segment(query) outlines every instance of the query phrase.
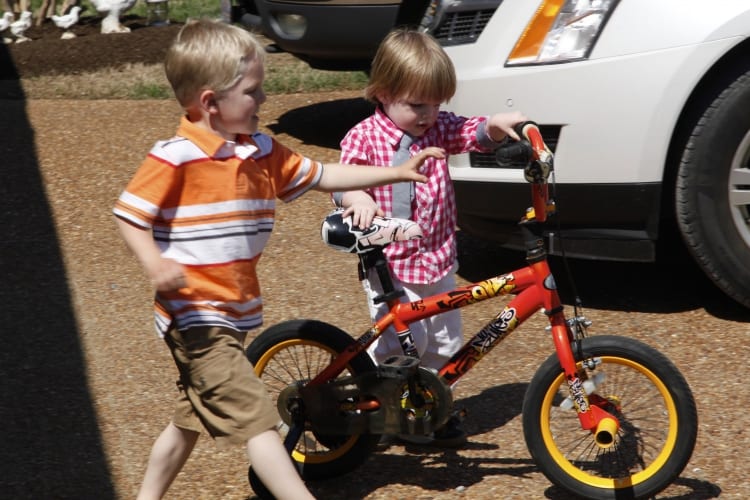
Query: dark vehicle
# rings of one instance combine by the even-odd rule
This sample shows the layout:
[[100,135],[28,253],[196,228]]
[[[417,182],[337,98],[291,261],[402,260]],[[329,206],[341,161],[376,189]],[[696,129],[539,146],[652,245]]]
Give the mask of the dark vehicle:
[[460,1],[414,0],[232,0],[232,5],[225,4],[225,18],[270,38],[278,48],[294,55],[315,68],[334,70],[367,70],[379,43],[390,30],[399,26],[420,27],[434,35],[444,46],[473,43],[494,13],[501,0],[466,0]]

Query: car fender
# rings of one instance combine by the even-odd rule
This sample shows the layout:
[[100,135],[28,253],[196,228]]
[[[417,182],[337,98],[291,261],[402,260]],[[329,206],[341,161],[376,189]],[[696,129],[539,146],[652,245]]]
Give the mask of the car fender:
[[[668,148],[676,122],[691,93],[708,69],[745,37],[738,30],[750,21],[750,9],[746,4],[740,13],[740,2],[729,2],[717,13],[726,16],[720,26],[687,35],[680,29],[670,30],[651,50],[633,53],[631,38],[608,34],[625,32],[622,24],[638,10],[632,6],[647,3],[639,0],[623,0],[618,8],[628,5],[626,13],[618,17],[617,10],[603,32],[591,59],[563,64],[505,67],[504,62],[515,41],[508,26],[503,33],[494,33],[500,26],[494,17],[472,51],[466,46],[445,48],[456,64],[460,89],[448,105],[449,109],[465,114],[487,114],[502,111],[519,110],[538,123],[562,125],[559,148],[556,152],[557,178],[558,182],[620,183],[661,182]],[[468,169],[468,155],[457,155],[451,159],[451,174],[455,179],[492,180],[507,182],[524,182],[522,172],[497,169]],[[577,124],[605,122],[604,118],[596,116],[603,108],[619,117],[610,127],[585,128]],[[510,14],[501,9],[518,2],[505,2],[494,16],[506,20]],[[681,25],[681,18],[673,16],[669,24]],[[591,164],[602,165],[594,173],[588,168]],[[626,47],[617,50],[612,37]],[[580,104],[582,99],[590,100],[585,110]],[[488,53],[494,62],[486,63]],[[644,34],[645,39],[653,38],[651,34]]]

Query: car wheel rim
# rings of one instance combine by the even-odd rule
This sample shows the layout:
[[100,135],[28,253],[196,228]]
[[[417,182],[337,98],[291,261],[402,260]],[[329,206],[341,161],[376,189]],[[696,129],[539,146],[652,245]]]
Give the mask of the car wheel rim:
[[728,185],[730,209],[734,223],[739,235],[741,236],[747,246],[750,247],[750,130],[742,140],[733,159],[730,172]]

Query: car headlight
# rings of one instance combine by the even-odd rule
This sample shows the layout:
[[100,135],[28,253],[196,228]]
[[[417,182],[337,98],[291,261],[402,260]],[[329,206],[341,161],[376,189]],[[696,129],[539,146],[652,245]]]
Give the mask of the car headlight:
[[558,63],[587,59],[597,39],[619,0],[543,0],[520,37],[506,62],[506,66]]
[[279,28],[286,36],[294,39],[298,39],[302,37],[307,29],[307,20],[304,16],[296,14],[289,14],[283,13],[276,16],[275,20]]

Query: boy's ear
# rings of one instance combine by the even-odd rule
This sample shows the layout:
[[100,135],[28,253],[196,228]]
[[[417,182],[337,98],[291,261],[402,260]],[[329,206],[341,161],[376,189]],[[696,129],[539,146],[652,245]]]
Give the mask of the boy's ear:
[[375,93],[375,97],[380,104],[386,104],[390,103],[391,99],[391,98],[386,92],[381,90]]
[[201,108],[205,111],[209,113],[218,113],[218,109],[216,93],[212,90],[207,89],[202,91],[199,96],[199,101]]

